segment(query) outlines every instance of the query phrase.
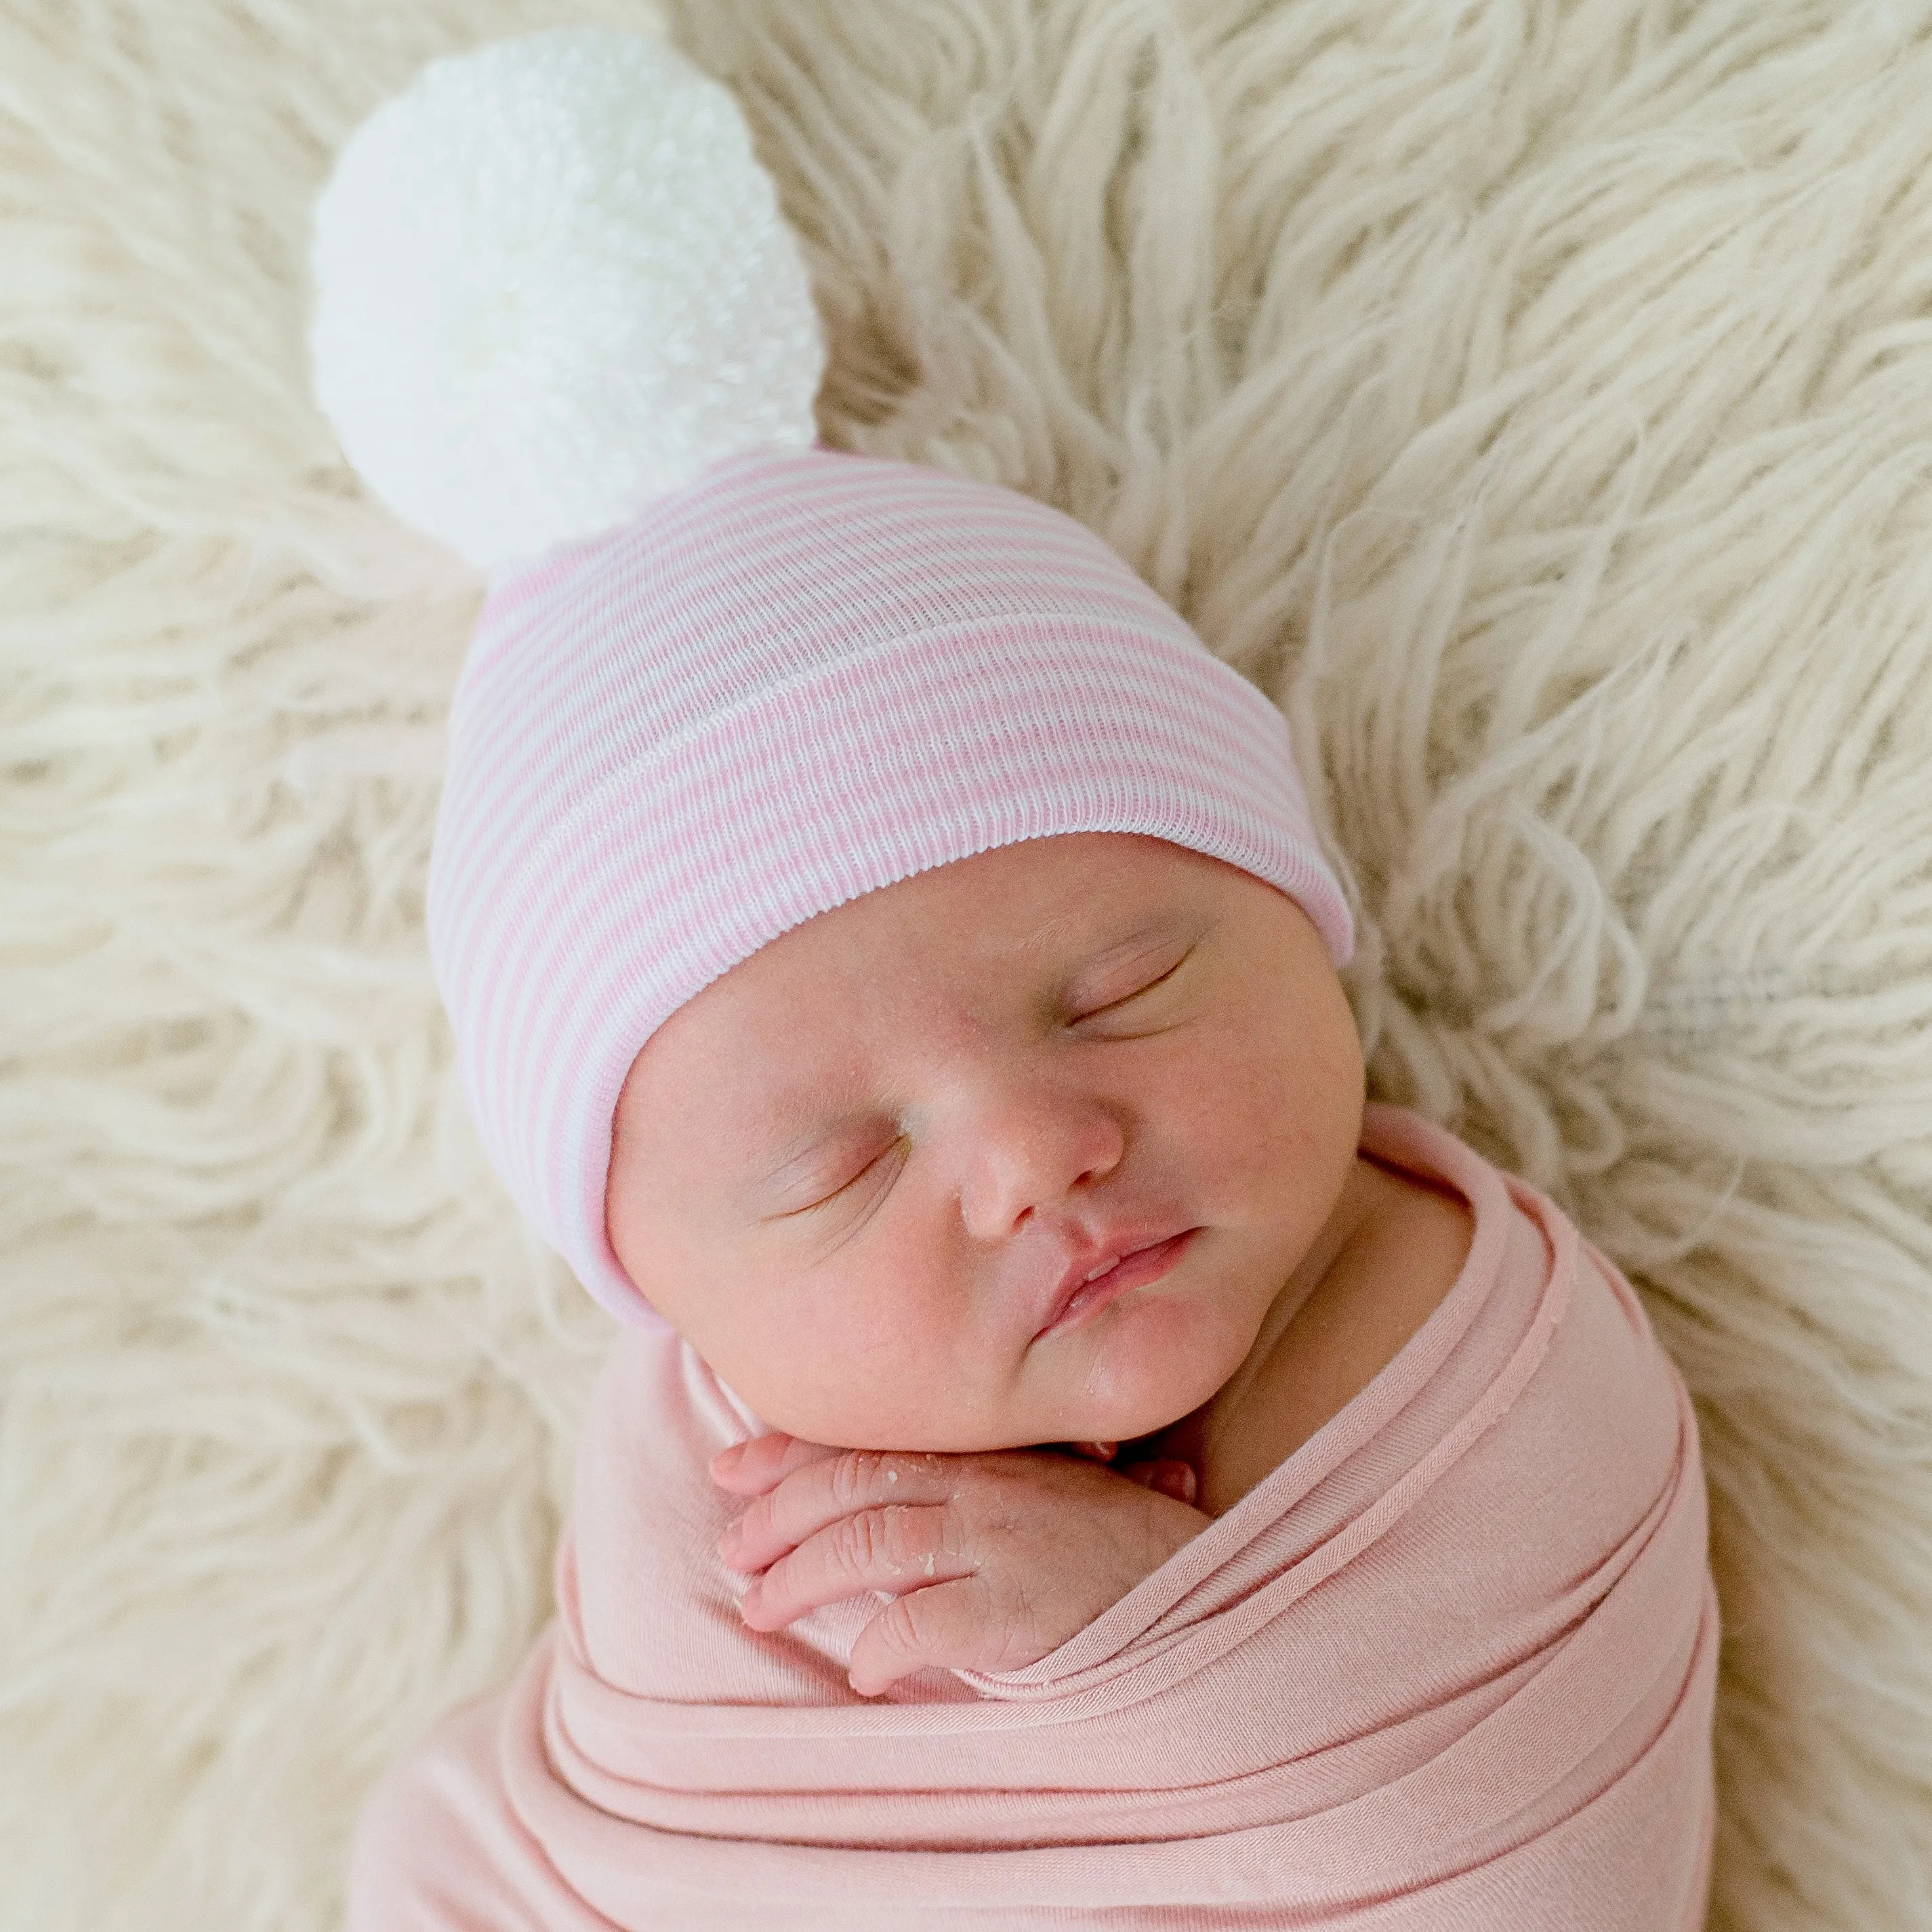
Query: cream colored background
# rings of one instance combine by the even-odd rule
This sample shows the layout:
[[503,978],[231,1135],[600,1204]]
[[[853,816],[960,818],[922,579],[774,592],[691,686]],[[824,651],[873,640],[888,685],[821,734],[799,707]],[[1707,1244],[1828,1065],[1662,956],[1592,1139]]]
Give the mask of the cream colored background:
[[[1291,714],[1321,817],[1352,866],[1364,942],[1348,980],[1380,1096],[1414,1104],[1551,1190],[1634,1275],[1700,1402],[1727,1635],[1718,1738],[1724,1816],[1713,1923],[1726,1928],[1932,1929],[1932,5],[1661,0],[694,0],[670,10],[681,44],[739,91],[806,246],[833,345],[820,419],[831,440],[1006,482],[1085,518]],[[344,1835],[367,1781],[443,1706],[505,1675],[539,1622],[573,1420],[608,1329],[514,1223],[464,1123],[419,921],[443,712],[478,591],[458,566],[362,500],[304,388],[306,211],[337,145],[425,58],[506,32],[636,10],[507,0],[24,0],[0,15],[0,1917],[9,1932],[308,1932],[334,1923]]]

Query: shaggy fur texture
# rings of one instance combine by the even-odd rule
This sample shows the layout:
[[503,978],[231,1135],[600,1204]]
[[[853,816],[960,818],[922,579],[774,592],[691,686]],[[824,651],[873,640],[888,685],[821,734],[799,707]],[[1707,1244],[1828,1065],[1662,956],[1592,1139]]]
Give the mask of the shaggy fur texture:
[[[1636,1277],[1700,1406],[1725,1614],[1717,1926],[1932,1929],[1932,5],[1898,0],[689,0],[670,10],[680,44],[739,92],[806,250],[833,349],[820,418],[831,440],[1015,484],[1087,520],[1291,716],[1318,814],[1351,866],[1363,944],[1348,977],[1379,1096],[1413,1104],[1552,1192]],[[308,394],[302,347],[308,202],[347,130],[431,55],[540,23],[639,17],[626,4],[32,0],[0,19],[0,1924],[26,1932],[318,1932],[334,1922],[348,1822],[376,1769],[450,1702],[505,1676],[539,1623],[572,1430],[608,1327],[516,1224],[464,1122],[420,929],[442,716],[478,596],[464,570],[360,500]]]

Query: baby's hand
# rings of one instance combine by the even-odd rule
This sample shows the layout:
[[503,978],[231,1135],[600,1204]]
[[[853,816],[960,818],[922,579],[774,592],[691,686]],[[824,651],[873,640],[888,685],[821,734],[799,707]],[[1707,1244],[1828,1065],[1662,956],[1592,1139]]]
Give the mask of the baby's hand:
[[775,1432],[722,1452],[710,1465],[714,1479],[731,1492],[758,1498],[719,1540],[719,1553],[730,1568],[755,1574],[742,1602],[745,1621],[752,1629],[778,1630],[813,1608],[877,1589],[895,1594],[854,1644],[849,1678],[854,1690],[869,1696],[925,1667],[1016,1670],[1050,1653],[1152,1573],[1212,1520],[1166,1490],[1194,1491],[1186,1464],[1140,1463],[1131,1476],[1106,1466],[1086,1444],[1084,1460],[1040,1448],[963,1454],[843,1450]]

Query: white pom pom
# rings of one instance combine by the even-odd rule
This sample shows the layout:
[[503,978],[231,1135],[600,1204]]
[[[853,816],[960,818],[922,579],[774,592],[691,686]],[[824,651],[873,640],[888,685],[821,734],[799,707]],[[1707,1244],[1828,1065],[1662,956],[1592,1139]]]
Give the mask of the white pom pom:
[[755,444],[809,446],[825,350],[804,265],[734,98],[662,39],[597,28],[564,28],[520,36],[430,64],[407,93],[377,110],[350,138],[316,206],[311,266],[317,296],[310,338],[316,396],[356,470],[392,509],[483,568],[525,559],[614,526],[722,457]]

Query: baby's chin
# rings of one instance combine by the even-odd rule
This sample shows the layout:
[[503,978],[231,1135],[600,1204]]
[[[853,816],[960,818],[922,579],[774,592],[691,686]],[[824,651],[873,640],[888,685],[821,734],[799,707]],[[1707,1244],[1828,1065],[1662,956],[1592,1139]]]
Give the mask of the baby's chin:
[[1123,1295],[1087,1322],[1035,1341],[1028,1369],[1066,1392],[1056,1418],[1065,1424],[1051,1439],[1132,1441],[1165,1429],[1210,1401],[1240,1366],[1252,1340],[1252,1324],[1214,1299],[1155,1282]]

